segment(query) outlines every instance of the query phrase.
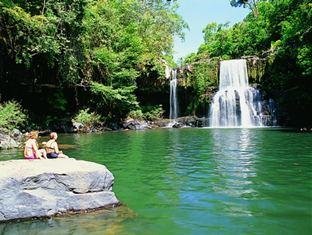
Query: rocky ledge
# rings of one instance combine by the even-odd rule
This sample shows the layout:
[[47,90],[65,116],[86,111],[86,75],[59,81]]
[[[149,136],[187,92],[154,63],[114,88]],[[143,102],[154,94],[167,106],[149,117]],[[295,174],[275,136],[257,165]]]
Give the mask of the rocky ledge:
[[80,212],[118,205],[118,200],[112,190],[114,179],[113,175],[105,166],[90,162],[71,159],[54,159],[52,160],[13,160],[0,162],[0,222],[19,219],[49,217],[54,215],[75,212]]

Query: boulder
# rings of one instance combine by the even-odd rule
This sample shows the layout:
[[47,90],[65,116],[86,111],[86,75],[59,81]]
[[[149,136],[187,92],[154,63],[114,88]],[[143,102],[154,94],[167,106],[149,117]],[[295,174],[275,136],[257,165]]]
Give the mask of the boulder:
[[15,141],[14,138],[13,138],[8,134],[6,134],[0,133],[0,149],[4,149],[17,148],[19,146],[19,142]]
[[172,127],[173,128],[182,128],[183,126],[183,124],[178,122],[177,122],[173,124]]
[[13,129],[10,133],[10,136],[16,141],[20,143],[21,142],[22,142],[24,137],[22,132],[21,131],[17,129]]
[[133,119],[128,119],[124,121],[123,126],[124,129],[137,130],[142,130],[150,128],[147,123],[146,121],[142,121]]
[[155,120],[151,122],[150,121],[150,125],[154,128],[155,128],[162,127],[160,128],[166,127],[170,124],[171,120],[169,119],[158,119],[156,120]]
[[24,134],[23,136],[22,132],[17,129],[9,130],[4,128],[0,128],[0,149],[8,149],[20,147],[24,139]]
[[119,203],[112,189],[114,178],[111,172],[105,166],[91,162],[72,159],[53,159],[49,160],[20,160],[0,161],[0,222],[11,220],[44,217],[49,217],[58,214],[77,212],[83,212],[118,205]]
[[77,122],[73,120],[72,121],[73,131],[76,132],[82,131],[84,127],[85,126],[81,123]]
[[203,127],[208,126],[208,119],[204,117],[200,118],[195,116],[186,116],[184,117],[180,117],[176,119],[175,120],[177,124],[176,123],[173,127],[177,128],[184,127]]

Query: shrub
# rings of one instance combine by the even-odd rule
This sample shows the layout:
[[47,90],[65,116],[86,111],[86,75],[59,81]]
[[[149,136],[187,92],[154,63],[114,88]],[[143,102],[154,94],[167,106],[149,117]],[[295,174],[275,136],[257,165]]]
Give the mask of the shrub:
[[164,111],[162,107],[162,105],[158,105],[156,106],[145,106],[143,109],[143,115],[144,119],[152,121],[160,118],[163,116]]
[[73,119],[75,122],[82,123],[83,125],[88,127],[93,126],[100,123],[101,117],[100,115],[95,113],[96,112],[90,112],[89,108],[85,109],[83,109],[79,111]]
[[144,119],[144,114],[143,116],[142,110],[138,109],[139,110],[134,110],[129,113],[128,116],[130,118],[141,120]]
[[17,128],[23,125],[27,120],[27,116],[21,105],[15,101],[8,101],[8,102],[1,104],[0,105],[0,126],[1,128],[5,128],[11,130],[15,128]]

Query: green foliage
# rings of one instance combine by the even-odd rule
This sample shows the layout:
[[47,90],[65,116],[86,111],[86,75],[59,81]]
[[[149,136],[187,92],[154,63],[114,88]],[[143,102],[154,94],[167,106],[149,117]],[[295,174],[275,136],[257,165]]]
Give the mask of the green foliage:
[[298,6],[294,12],[288,16],[286,20],[282,22],[282,35],[281,39],[282,43],[282,47],[280,51],[281,54],[290,54],[290,56],[293,56],[296,61],[296,63],[304,76],[312,76],[312,22],[312,3],[309,3],[309,1],[303,1],[303,3]]
[[51,42],[49,42],[47,38],[43,38],[43,36],[48,29],[49,26],[46,17],[42,16],[32,16],[20,7],[15,5],[9,8],[3,7],[0,6],[0,25],[4,28],[0,31],[9,35],[9,37],[1,37],[0,41],[8,51],[8,53],[18,64],[23,63],[29,67],[31,64],[32,57],[41,51],[46,52],[55,50],[56,52],[59,48]]
[[[172,54],[173,40],[175,35],[183,36],[183,29],[187,26],[176,12],[177,6],[176,1],[106,0],[80,0],[28,1],[17,1],[5,0],[0,2],[0,93],[10,97],[19,97],[13,92],[3,89],[1,84],[8,84],[8,87],[17,86],[24,92],[23,96],[28,97],[43,87],[59,88],[63,91],[70,91],[69,94],[63,95],[51,103],[60,111],[64,111],[74,101],[78,106],[86,107],[85,96],[93,100],[92,106],[100,112],[113,120],[125,117],[130,111],[138,108],[135,92],[145,88],[149,84],[158,84],[164,77],[164,69],[167,62],[173,64]],[[139,79],[144,80],[144,84],[136,82]],[[51,98],[47,98],[48,102],[50,104]],[[80,88],[85,89],[82,93]]]
[[144,106],[143,109],[143,116],[145,120],[153,121],[159,119],[163,117],[164,111],[162,105],[158,105],[154,106]]
[[59,90],[59,91],[52,92],[54,93],[48,98],[47,104],[48,102],[49,110],[50,110],[55,112],[56,110],[62,113],[63,113],[67,110],[68,106],[68,103],[65,97],[63,92]]
[[235,7],[239,7],[243,6],[245,9],[245,7],[249,7],[253,12],[256,17],[258,14],[257,5],[255,4],[259,1],[257,0],[230,0],[230,2],[231,6]]
[[[83,7],[88,0],[73,0],[65,1],[58,0],[54,1],[45,1],[43,5],[41,1],[18,1],[15,3],[0,5],[0,35],[4,35],[0,39],[0,43],[4,48],[9,56],[16,61],[17,64],[22,64],[31,69],[36,73],[41,66],[56,72],[63,79],[59,82],[69,84],[76,83],[79,79],[79,74],[80,70],[79,65],[83,63],[83,58],[80,51],[82,46],[79,40],[79,36],[82,30],[81,25],[81,21],[83,13]],[[34,78],[39,75],[35,74]]]
[[173,38],[174,34],[181,34],[181,30],[185,26],[182,20],[175,12],[176,6],[167,4],[161,1],[145,2],[134,0],[112,0],[108,1],[91,1],[86,5],[84,17],[82,23],[84,29],[81,39],[83,45],[85,61],[83,72],[91,85],[90,89],[93,99],[93,103],[98,111],[109,119],[114,119],[118,120],[127,116],[129,112],[134,111],[138,109],[138,102],[134,92],[137,90],[144,89],[144,87],[138,87],[136,80],[139,78],[149,81],[149,79],[161,79],[163,75],[165,61],[172,52]]
[[207,105],[210,101],[213,92],[217,86],[218,82],[218,68],[219,58],[215,58],[211,59],[206,57],[207,58],[202,58],[195,54],[192,54],[184,60],[186,64],[191,63],[192,71],[186,75],[186,87],[190,88],[191,92],[191,98],[187,108],[188,113],[193,113],[193,114],[197,113],[196,111],[202,107]]
[[137,119],[138,120],[143,120],[144,118],[144,114],[143,116],[142,110],[138,109],[139,110],[134,110],[130,111],[130,113],[128,115],[129,118]]
[[94,112],[90,112],[89,108],[85,109],[83,109],[78,112],[73,119],[76,122],[81,123],[85,126],[90,127],[100,123],[101,119],[101,116],[98,114]]
[[27,116],[25,112],[22,108],[20,104],[15,101],[9,101],[0,105],[0,128],[5,128],[11,130],[19,127],[26,123],[27,119]]
[[126,117],[128,113],[132,110],[136,110],[138,107],[138,103],[135,96],[133,92],[134,92],[135,87],[133,86],[126,87],[114,89],[112,86],[106,86],[102,84],[95,82],[91,82],[91,91],[94,96],[93,102],[99,112],[100,112],[104,115],[108,115],[110,119],[111,118],[115,119],[114,118],[118,119]]
[[142,110],[140,109],[134,110],[129,112],[128,117],[135,119],[141,120],[152,121],[159,119],[163,117],[164,111],[162,107],[162,105],[158,105],[152,106],[153,105],[142,106]]
[[85,32],[82,38],[86,56],[91,64],[87,64],[88,70],[96,75],[97,80],[100,73],[102,79],[101,82],[106,85],[124,84],[133,85],[136,78],[143,75],[147,80],[151,71],[155,71],[159,79],[163,74],[164,66],[164,62],[172,52],[173,38],[174,33],[182,36],[182,30],[185,26],[182,20],[175,12],[176,7],[166,4],[161,1],[154,1],[149,3],[145,3],[141,1],[129,0],[123,1],[112,0],[108,1],[91,1],[86,8],[86,13],[83,22]]
[[196,109],[196,106],[201,105],[204,96],[198,94],[208,94],[216,84],[209,73],[213,73],[215,70],[205,67],[207,63],[211,63],[211,58],[230,59],[235,58],[239,58],[245,55],[250,55],[267,58],[267,63],[263,67],[266,69],[260,73],[264,75],[260,81],[260,85],[267,95],[275,98],[278,102],[279,108],[281,115],[281,124],[294,125],[311,125],[312,116],[305,113],[312,113],[310,102],[312,91],[311,77],[312,73],[312,32],[311,28],[312,16],[312,5],[309,0],[277,0],[273,1],[231,1],[233,6],[253,4],[250,6],[253,11],[241,22],[230,27],[226,24],[209,23],[203,31],[204,35],[204,43],[200,46],[197,54],[193,54],[186,58],[185,63],[193,66],[193,71],[188,77],[190,86],[194,92],[194,100],[190,106],[190,110]]
[[298,65],[302,70],[303,75],[312,77],[312,46],[305,45],[300,48],[298,48],[298,52],[297,56],[298,62],[297,60]]

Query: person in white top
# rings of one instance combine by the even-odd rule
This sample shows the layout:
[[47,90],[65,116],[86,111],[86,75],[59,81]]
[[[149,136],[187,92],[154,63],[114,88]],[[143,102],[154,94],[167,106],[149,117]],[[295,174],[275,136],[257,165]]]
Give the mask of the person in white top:
[[50,135],[50,140],[45,143],[45,146],[47,154],[47,158],[51,159],[56,158],[68,158],[68,156],[64,154],[63,153],[63,152],[59,150],[58,145],[56,141],[58,137],[57,133],[55,132],[51,132]]

